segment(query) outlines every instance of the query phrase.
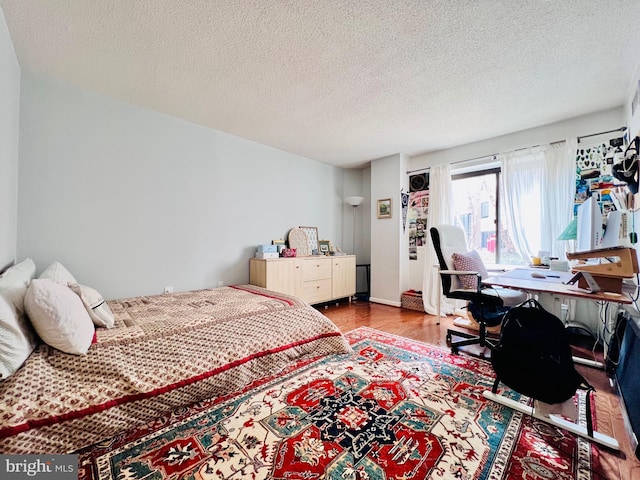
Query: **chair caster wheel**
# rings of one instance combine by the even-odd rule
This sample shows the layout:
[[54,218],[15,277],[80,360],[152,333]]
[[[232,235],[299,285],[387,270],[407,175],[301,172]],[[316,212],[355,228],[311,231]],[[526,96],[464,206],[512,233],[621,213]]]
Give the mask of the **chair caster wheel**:
[[457,355],[459,353],[458,348],[454,347],[451,348],[451,352],[453,355]]

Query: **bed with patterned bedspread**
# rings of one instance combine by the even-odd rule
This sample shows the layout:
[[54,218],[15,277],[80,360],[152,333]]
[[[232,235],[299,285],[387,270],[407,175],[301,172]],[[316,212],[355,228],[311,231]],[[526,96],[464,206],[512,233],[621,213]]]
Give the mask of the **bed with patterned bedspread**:
[[313,308],[297,298],[246,285],[161,295],[137,297],[108,302],[116,318],[116,328],[96,330],[96,338],[86,355],[69,355],[44,344],[39,345],[18,372],[0,384],[0,453],[65,453],[110,437],[123,430],[149,421],[178,407],[238,390],[258,379],[278,372],[295,360],[349,351],[350,347],[333,323]]

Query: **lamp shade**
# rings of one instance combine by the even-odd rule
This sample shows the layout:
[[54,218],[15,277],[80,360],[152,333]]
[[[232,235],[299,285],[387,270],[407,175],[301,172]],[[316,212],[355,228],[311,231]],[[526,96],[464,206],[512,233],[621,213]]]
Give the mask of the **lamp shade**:
[[364,199],[364,197],[360,196],[347,196],[349,197],[345,197],[345,202],[352,206],[352,207],[356,207],[361,204]]
[[564,230],[556,240],[577,240],[577,217],[574,217],[573,219]]

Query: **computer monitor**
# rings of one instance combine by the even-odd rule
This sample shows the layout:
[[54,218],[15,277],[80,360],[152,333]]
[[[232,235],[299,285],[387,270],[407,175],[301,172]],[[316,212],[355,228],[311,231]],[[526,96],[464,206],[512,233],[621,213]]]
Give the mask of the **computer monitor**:
[[630,234],[632,227],[632,218],[633,212],[626,211],[614,210],[607,215],[606,225],[602,242],[602,248],[609,248],[623,246],[623,247],[632,246]]
[[598,204],[593,197],[589,197],[578,209],[577,214],[577,240],[576,251],[585,251],[600,248],[603,236],[603,220],[602,213]]

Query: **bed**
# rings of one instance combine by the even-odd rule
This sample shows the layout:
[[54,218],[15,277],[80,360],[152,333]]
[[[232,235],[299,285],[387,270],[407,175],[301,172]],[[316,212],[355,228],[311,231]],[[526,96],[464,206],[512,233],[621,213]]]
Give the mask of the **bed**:
[[177,408],[236,391],[262,377],[276,373],[296,360],[350,351],[348,343],[330,320],[299,299],[253,286],[244,285],[153,296],[143,296],[107,302],[115,317],[115,328],[96,328],[96,335],[86,355],[71,355],[41,343],[14,374],[0,383],[0,452],[5,454],[28,453],[67,453],[110,437],[123,430],[149,421]]

